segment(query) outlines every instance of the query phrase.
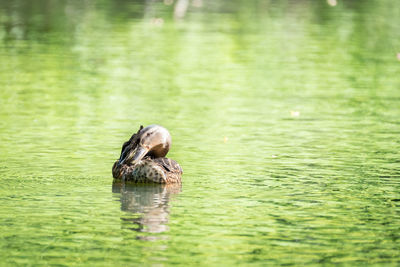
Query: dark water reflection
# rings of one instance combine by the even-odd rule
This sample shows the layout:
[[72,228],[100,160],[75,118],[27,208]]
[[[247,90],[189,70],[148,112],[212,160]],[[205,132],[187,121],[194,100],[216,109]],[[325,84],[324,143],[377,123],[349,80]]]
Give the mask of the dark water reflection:
[[[126,216],[126,214],[121,218],[123,226],[137,232],[160,233],[164,232],[168,230],[169,210],[169,203],[172,197],[180,193],[181,189],[181,185],[137,185],[114,182],[112,186],[112,191],[121,203],[121,210],[130,213],[135,216]],[[156,238],[147,236],[142,238],[148,238],[153,239]]]

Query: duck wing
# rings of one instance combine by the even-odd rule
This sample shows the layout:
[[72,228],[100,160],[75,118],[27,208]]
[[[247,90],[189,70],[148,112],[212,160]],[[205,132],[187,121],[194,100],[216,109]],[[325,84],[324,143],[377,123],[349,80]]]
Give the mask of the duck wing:
[[180,174],[184,173],[183,172],[183,171],[179,164],[175,161],[171,159],[167,158],[156,158],[152,160],[154,161],[154,162],[166,170],[166,172]]
[[139,139],[141,135],[141,133],[140,133],[143,128],[143,126],[141,125],[138,131],[132,135],[128,141],[124,142],[123,146],[122,147],[120,156],[119,161],[120,163],[124,159],[131,150],[135,149],[138,144]]

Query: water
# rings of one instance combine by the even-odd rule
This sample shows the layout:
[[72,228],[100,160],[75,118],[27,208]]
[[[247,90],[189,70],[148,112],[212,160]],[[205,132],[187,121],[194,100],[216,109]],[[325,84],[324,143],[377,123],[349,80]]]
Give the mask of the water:
[[[396,55],[400,52],[400,3],[389,0],[341,1],[191,1],[187,11],[182,4],[175,12],[171,1],[50,1],[0,1],[0,266],[25,265],[103,266],[144,265],[289,265],[293,264],[398,265],[400,261],[400,121],[400,62]],[[119,156],[121,146],[139,126],[159,123],[169,129],[173,138],[173,146],[168,156],[178,161],[184,169],[183,187],[133,186],[112,183],[111,166]]]

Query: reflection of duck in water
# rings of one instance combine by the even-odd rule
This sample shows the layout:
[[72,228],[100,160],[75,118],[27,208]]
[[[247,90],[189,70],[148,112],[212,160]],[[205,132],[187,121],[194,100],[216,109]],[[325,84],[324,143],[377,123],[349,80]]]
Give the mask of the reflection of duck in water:
[[160,233],[167,230],[167,226],[169,213],[169,208],[168,204],[171,196],[180,192],[181,188],[180,184],[160,185],[153,185],[149,184],[139,185],[131,185],[119,182],[114,182],[112,188],[113,193],[120,193],[121,209],[123,211],[127,211],[140,216],[121,220],[131,222],[136,226],[129,229],[140,232]]
[[133,134],[129,141],[128,141],[123,144],[120,158],[114,164],[112,169],[113,177],[118,180],[135,182],[136,183],[159,183],[164,184],[177,183],[181,183],[182,169],[176,161],[165,158],[171,145],[171,137],[167,129],[158,125],[151,125],[144,128],[141,126],[137,133]]

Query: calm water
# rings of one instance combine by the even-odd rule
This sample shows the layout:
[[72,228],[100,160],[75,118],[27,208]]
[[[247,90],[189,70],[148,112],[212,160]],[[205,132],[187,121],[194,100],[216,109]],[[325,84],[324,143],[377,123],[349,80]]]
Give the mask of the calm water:
[[[192,0],[186,11],[184,1],[113,1],[0,0],[0,266],[26,265],[105,266],[192,264],[203,265],[289,265],[293,264],[398,265],[400,261],[400,56],[400,3],[394,0],[330,1],[230,1]],[[139,126],[159,123],[170,130],[174,141],[169,156],[179,162],[184,170],[183,187],[133,186],[112,183],[111,166],[119,156],[121,146]]]

